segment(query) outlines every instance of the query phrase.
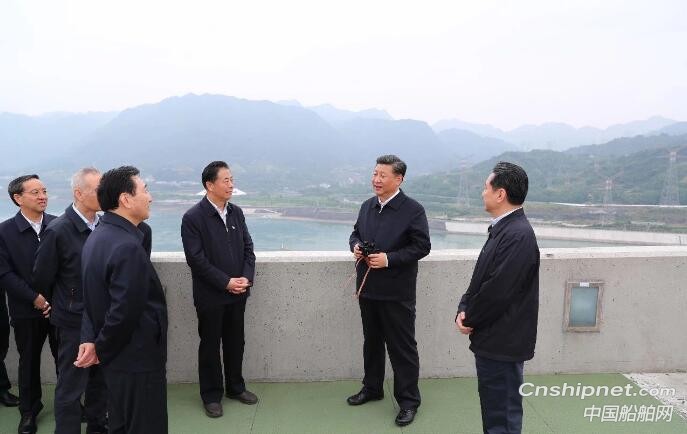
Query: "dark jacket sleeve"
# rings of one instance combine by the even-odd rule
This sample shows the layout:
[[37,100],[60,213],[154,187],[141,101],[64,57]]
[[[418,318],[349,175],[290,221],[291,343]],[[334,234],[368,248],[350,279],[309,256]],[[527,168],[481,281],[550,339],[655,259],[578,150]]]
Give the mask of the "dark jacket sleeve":
[[461,313],[459,312],[463,312],[467,311],[468,301],[472,294],[472,293],[469,287],[468,290],[464,293],[459,302],[456,316]]
[[356,244],[363,245],[359,231],[359,226],[361,219],[363,211],[364,205],[362,205],[358,215],[358,219],[354,225],[354,228],[349,238],[349,243],[350,251],[353,252]]
[[242,211],[240,214],[240,219],[242,227],[243,234],[244,250],[244,259],[243,272],[242,277],[247,278],[250,282],[254,281],[255,270],[255,266],[256,258],[254,252],[254,247],[253,242],[248,230],[243,213]]
[[424,209],[420,208],[413,217],[408,228],[409,236],[409,242],[403,247],[394,251],[387,252],[387,258],[389,263],[389,267],[393,267],[402,266],[410,263],[415,262],[428,255],[431,249],[428,224],[427,218]]
[[59,268],[59,234],[50,228],[47,228],[43,233],[39,246],[36,252],[33,270],[33,287],[40,293],[44,295],[48,300],[52,301],[52,291],[55,284]]
[[82,314],[81,329],[80,343],[95,343],[96,335],[94,329],[93,324],[87,309],[84,309]]
[[142,221],[137,228],[143,233],[144,237],[142,243],[145,250],[149,257],[151,256],[152,248],[152,229],[149,225]]
[[28,283],[15,272],[10,259],[8,247],[3,239],[0,237],[0,286],[17,299],[32,303],[38,295],[31,287]]
[[536,264],[536,259],[521,253],[536,250],[535,246],[528,246],[535,241],[521,234],[514,234],[504,238],[497,248],[497,252],[494,259],[495,267],[492,272],[480,286],[479,291],[472,297],[467,305],[465,325],[470,327],[477,328],[488,326],[502,316],[522,286],[522,281],[526,279],[532,266]]
[[110,298],[109,308],[105,315],[104,324],[95,340],[96,352],[101,361],[114,359],[130,341],[134,331],[139,325],[142,314],[148,300],[149,280],[148,260],[145,250],[133,243],[122,244],[114,253],[113,251],[108,291]]
[[212,264],[207,257],[204,251],[200,231],[196,223],[192,217],[187,214],[182,217],[181,233],[186,261],[192,271],[193,275],[203,280],[209,285],[219,291],[225,291],[230,279],[230,276]]

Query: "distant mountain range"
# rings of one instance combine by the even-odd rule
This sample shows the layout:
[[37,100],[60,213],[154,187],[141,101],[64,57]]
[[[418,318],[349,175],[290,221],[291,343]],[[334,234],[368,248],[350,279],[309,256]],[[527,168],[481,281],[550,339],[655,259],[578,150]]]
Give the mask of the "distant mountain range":
[[675,135],[687,132],[687,122],[679,122],[658,116],[647,119],[609,126],[605,129],[590,127],[576,128],[564,123],[546,123],[539,125],[524,125],[509,131],[504,131],[490,125],[480,124],[473,124],[458,120],[443,120],[434,124],[433,128],[439,132],[451,129],[459,129],[469,131],[484,137],[496,138],[514,145],[521,150],[543,149],[556,150],[565,150],[573,147],[604,143],[620,137],[631,137],[639,135],[654,135],[663,133]]
[[111,121],[118,115],[115,111],[110,113],[88,113],[84,114],[66,113],[54,113],[42,116],[33,117],[24,115],[8,113],[0,113],[0,148],[5,156],[12,156],[12,158],[3,158],[0,162],[0,169],[15,169],[34,166],[38,162],[49,160],[59,154],[62,150],[74,148],[101,127]]
[[623,155],[670,146],[679,146],[687,129],[687,122],[677,122],[659,117],[613,126],[604,130],[549,123],[538,126],[525,126],[506,132],[489,125],[477,125],[454,120],[439,122],[433,126],[418,120],[395,120],[385,110],[375,109],[356,111],[341,110],[330,105],[306,107],[295,101],[253,101],[228,96],[191,94],[131,108],[118,113],[54,114],[34,117],[5,113],[0,113],[0,148],[13,157],[0,160],[0,175],[5,178],[24,172],[52,173],[61,180],[79,166],[92,165],[105,169],[123,164],[134,164],[159,181],[196,181],[203,166],[213,159],[225,159],[231,164],[243,191],[277,191],[327,183],[336,187],[367,182],[376,156],[394,152],[408,162],[408,179],[472,165],[496,156],[537,147],[548,149],[574,148],[550,158],[564,162]]

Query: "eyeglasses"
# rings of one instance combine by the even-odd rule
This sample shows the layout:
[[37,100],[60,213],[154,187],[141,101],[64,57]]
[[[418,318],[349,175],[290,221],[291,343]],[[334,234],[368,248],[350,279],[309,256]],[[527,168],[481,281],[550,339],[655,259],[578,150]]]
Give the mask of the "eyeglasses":
[[45,188],[41,189],[34,189],[29,191],[25,191],[20,194],[24,195],[22,194],[27,194],[31,196],[37,197],[38,196],[42,193],[47,195],[47,189]]

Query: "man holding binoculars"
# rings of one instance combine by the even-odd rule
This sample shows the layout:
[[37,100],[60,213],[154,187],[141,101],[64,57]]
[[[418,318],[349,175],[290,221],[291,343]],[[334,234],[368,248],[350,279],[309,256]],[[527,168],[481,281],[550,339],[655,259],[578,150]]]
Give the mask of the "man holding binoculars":
[[382,400],[385,363],[385,343],[388,350],[394,376],[394,396],[401,408],[395,420],[397,426],[409,425],[414,419],[421,400],[418,386],[419,370],[419,359],[415,337],[415,310],[418,261],[429,253],[431,247],[429,235],[428,223],[424,209],[419,203],[405,195],[400,187],[406,172],[406,164],[395,155],[384,155],[377,159],[372,179],[372,185],[375,196],[363,203],[349,241],[350,247],[358,261],[356,286],[360,306],[364,338],[363,354],[365,371],[362,390],[347,400],[350,405],[360,405],[372,400]]

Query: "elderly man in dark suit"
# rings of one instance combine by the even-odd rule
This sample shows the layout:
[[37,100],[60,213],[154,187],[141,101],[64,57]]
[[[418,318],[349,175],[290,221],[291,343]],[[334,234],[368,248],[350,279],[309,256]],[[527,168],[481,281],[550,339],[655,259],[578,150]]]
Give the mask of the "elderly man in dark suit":
[[[233,176],[227,164],[221,160],[209,164],[202,172],[201,180],[207,195],[186,212],[182,219],[181,234],[187,263],[191,269],[194,303],[197,312],[200,341],[198,353],[200,393],[207,417],[219,417],[223,415],[221,400],[223,395],[249,405],[257,403],[258,399],[253,393],[247,390],[242,374],[244,346],[244,317],[246,302],[255,272],[255,258],[252,240],[247,228],[241,208],[229,202],[233,192]],[[220,358],[220,342],[222,346],[224,370]]]
[[20,398],[19,409],[21,416],[18,431],[21,434],[37,432],[36,417],[43,407],[40,372],[41,353],[46,338],[48,338],[53,357],[56,358],[57,345],[51,324],[47,318],[50,314],[49,293],[44,289],[33,286],[32,275],[35,254],[45,229],[55,216],[45,213],[48,201],[47,190],[37,175],[25,175],[12,180],[8,186],[8,192],[11,199],[20,209],[16,215],[0,224],[0,286],[7,291],[9,308],[19,357],[19,392]]
[[50,321],[55,327],[58,343],[58,368],[59,374],[55,391],[55,434],[79,434],[81,430],[81,396],[85,393],[85,416],[88,423],[87,434],[107,433],[106,420],[106,386],[101,369],[97,365],[85,370],[75,366],[74,362],[80,351],[83,357],[90,357],[95,350],[93,342],[80,344],[80,339],[83,308],[83,294],[81,280],[81,255],[84,243],[97,224],[100,207],[97,197],[97,189],[101,175],[97,169],[88,167],[80,170],[72,176],[73,203],[68,206],[63,214],[52,222],[45,231],[36,255],[34,266],[34,286],[52,294],[52,307]]
[[149,207],[152,199],[136,167],[124,166],[108,171],[103,175],[97,192],[99,204],[105,212],[99,224],[85,242],[82,253],[82,277],[84,304],[81,342],[94,342],[95,350],[91,357],[79,357],[75,363],[80,367],[87,367],[97,363],[101,363],[108,389],[109,433],[164,434],[168,432],[166,392],[166,375],[167,311],[165,297],[161,284],[144,245],[144,234],[138,227],[149,215]]
[[398,426],[412,424],[421,401],[418,385],[419,371],[419,359],[415,337],[416,284],[419,260],[429,254],[431,248],[427,218],[423,207],[417,202],[404,194],[400,187],[406,172],[406,164],[395,155],[384,155],[377,159],[372,179],[372,185],[375,195],[363,203],[349,241],[350,247],[358,261],[357,270],[357,289],[362,320],[364,339],[363,355],[365,372],[362,390],[347,400],[350,405],[360,405],[372,400],[382,399],[385,364],[385,343],[394,374],[394,395],[400,409],[395,421]]
[[488,238],[478,258],[469,287],[460,300],[455,321],[459,332],[470,336],[470,348],[475,356],[484,433],[520,433],[522,425],[522,397],[518,390],[523,381],[524,361],[533,359],[537,332],[539,284],[538,280],[540,260],[539,250],[534,232],[522,208],[528,189],[527,173],[519,166],[506,162],[499,162],[486,180],[482,196],[485,209],[492,217]]

